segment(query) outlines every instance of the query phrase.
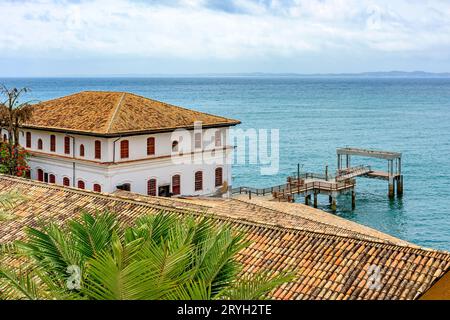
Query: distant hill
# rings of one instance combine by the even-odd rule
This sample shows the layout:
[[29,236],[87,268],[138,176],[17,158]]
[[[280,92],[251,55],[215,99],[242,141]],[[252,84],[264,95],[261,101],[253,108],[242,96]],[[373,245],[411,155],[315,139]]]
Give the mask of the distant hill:
[[199,74],[194,76],[229,76],[266,77],[280,76],[291,77],[425,77],[450,77],[450,72],[436,73],[421,71],[414,71],[410,72],[402,71],[390,71],[386,72],[373,72],[351,73],[320,73],[312,74],[290,73],[265,73],[261,72],[247,73],[219,73]]

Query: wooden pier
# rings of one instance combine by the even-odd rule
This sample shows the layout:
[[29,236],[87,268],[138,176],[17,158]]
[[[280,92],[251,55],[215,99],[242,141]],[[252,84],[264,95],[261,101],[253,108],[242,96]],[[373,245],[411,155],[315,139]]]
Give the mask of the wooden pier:
[[[298,166],[297,175],[288,177],[286,184],[276,186],[262,189],[243,187],[233,189],[232,193],[246,194],[251,199],[252,196],[259,196],[268,197],[274,201],[287,201],[292,202],[299,196],[304,197],[304,203],[309,206],[312,203],[314,207],[318,208],[318,194],[328,195],[329,203],[332,211],[336,211],[336,199],[339,194],[351,193],[352,203],[352,209],[356,208],[356,178],[359,177],[380,179],[388,181],[388,194],[391,199],[395,194],[395,188],[399,197],[403,194],[403,177],[401,173],[401,153],[393,152],[352,148],[337,148],[337,170],[335,176],[329,176],[327,167],[325,175],[314,173],[305,173],[301,174]],[[379,158],[387,160],[388,164],[388,171],[378,171],[372,170],[370,165],[364,165],[351,167],[351,156],[360,156],[368,158]],[[345,157],[345,168],[342,164]]]
[[[388,181],[388,194],[391,199],[395,196],[395,188],[399,197],[403,194],[403,177],[401,171],[402,159],[402,154],[397,152],[383,151],[354,148],[345,148],[337,148],[337,163],[338,177],[341,172],[350,171],[354,168],[351,167],[351,156],[358,156],[368,158],[375,158],[387,160],[387,171],[375,171],[369,170],[358,175],[362,177],[380,179]],[[342,169],[343,157],[345,157],[346,163],[346,168]]]

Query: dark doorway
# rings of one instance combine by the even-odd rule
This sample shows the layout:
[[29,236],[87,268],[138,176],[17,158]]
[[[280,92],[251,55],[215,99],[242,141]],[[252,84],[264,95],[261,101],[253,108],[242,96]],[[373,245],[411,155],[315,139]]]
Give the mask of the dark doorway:
[[49,181],[49,177],[48,173],[44,173],[44,182],[48,183]]
[[162,185],[164,186],[159,186],[158,191],[158,195],[162,197],[169,197],[171,196],[170,189],[170,185]]
[[125,191],[131,191],[131,184],[127,183],[124,183],[124,184],[116,186],[117,189]]

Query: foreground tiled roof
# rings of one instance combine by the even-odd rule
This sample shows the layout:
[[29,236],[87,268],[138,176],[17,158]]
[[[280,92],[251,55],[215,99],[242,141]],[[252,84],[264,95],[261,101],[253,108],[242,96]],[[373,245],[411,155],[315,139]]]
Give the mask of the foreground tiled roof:
[[23,125],[24,127],[39,128],[47,128],[56,130],[87,133],[102,135],[114,135],[127,133],[146,132],[156,132],[192,127],[195,121],[201,121],[204,126],[222,126],[239,124],[239,121],[212,115],[175,106],[129,93],[117,92],[82,92],[45,102],[34,105],[32,119]]
[[[252,245],[238,253],[238,258],[244,267],[244,273],[252,273],[262,270],[282,271],[293,270],[297,273],[295,280],[272,291],[272,297],[279,299],[413,299],[418,297],[450,269],[450,253],[415,247],[395,238],[386,238],[383,234],[367,232],[365,228],[360,229],[329,219],[324,224],[316,215],[308,219],[300,214],[290,214],[282,210],[278,210],[239,200],[198,200],[155,198],[120,193],[116,195],[107,195],[9,177],[0,175],[0,194],[18,189],[25,199],[15,203],[14,212],[18,218],[0,222],[0,242],[7,242],[24,237],[24,226],[35,226],[40,222],[54,222],[61,223],[70,218],[78,216],[81,210],[92,211],[106,209],[116,212],[122,221],[131,223],[138,216],[157,213],[161,209],[181,214],[204,215],[211,216],[217,224],[230,223],[234,229],[245,233]],[[379,267],[379,285],[371,286],[368,271]]]

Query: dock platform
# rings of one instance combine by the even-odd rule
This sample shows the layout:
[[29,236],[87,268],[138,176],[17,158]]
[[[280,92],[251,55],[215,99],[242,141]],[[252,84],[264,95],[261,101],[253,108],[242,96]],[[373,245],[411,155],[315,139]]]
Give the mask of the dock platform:
[[[260,188],[241,187],[232,189],[232,194],[246,194],[250,198],[253,196],[268,198],[273,201],[283,201],[294,202],[296,197],[302,196],[306,205],[313,203],[314,207],[318,207],[318,194],[324,194],[329,196],[329,201],[332,211],[336,211],[336,201],[337,195],[345,193],[351,193],[352,197],[352,208],[354,209],[356,205],[356,178],[361,177],[379,179],[388,181],[388,194],[390,198],[394,197],[396,187],[398,196],[403,195],[403,177],[401,173],[401,153],[395,152],[373,150],[353,148],[337,148],[337,168],[335,176],[329,176],[327,167],[325,175],[314,173],[301,173],[298,165],[297,176],[288,176],[286,184],[279,185],[267,188]],[[380,171],[372,170],[370,165],[351,166],[351,156],[360,156],[370,158],[380,158],[388,161],[388,171]],[[345,168],[343,165],[343,157],[345,157]]]

